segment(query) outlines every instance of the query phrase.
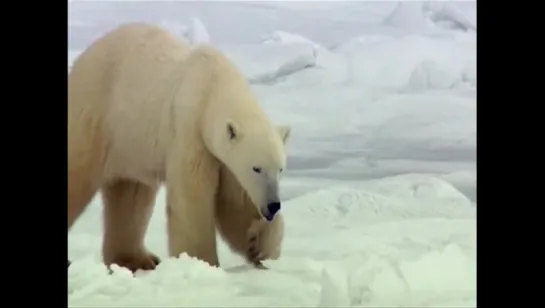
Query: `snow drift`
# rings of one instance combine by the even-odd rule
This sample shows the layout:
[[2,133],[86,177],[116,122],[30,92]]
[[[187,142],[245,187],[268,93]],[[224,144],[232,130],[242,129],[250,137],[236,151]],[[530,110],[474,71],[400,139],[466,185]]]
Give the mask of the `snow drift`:
[[[418,91],[426,89],[443,89],[464,87],[476,87],[476,40],[464,37],[460,39],[445,38],[413,34],[400,37],[387,34],[371,34],[358,37],[338,45],[331,50],[301,35],[284,31],[276,31],[264,37],[262,44],[221,44],[217,45],[241,70],[252,84],[270,84],[289,80],[290,84],[304,86],[331,83],[353,85],[385,91]],[[210,43],[214,44],[203,22],[197,18],[193,18],[190,28],[172,20],[162,20],[159,25],[192,44]],[[413,11],[422,11],[421,4],[411,2],[400,5],[387,19],[389,23],[416,25],[413,19],[422,20],[426,17],[422,14],[415,16]],[[70,68],[72,62],[81,51],[69,51],[68,59]],[[453,10],[446,6],[440,12]]]
[[[475,209],[468,200],[449,184],[437,178],[414,175],[408,175],[366,182],[359,189],[342,187],[325,189],[290,200],[284,206],[286,218],[287,236],[281,260],[267,262],[270,267],[268,271],[255,270],[244,264],[243,260],[231,254],[224,244],[219,247],[224,268],[212,268],[202,262],[184,255],[179,259],[166,259],[155,271],[138,273],[134,279],[126,269],[117,268],[111,276],[99,261],[98,254],[75,260],[68,273],[70,306],[122,306],[126,307],[159,306],[193,307],[200,306],[252,307],[261,306],[303,306],[307,307],[356,305],[361,306],[432,306],[436,303],[449,302],[460,305],[460,300],[474,302],[476,294],[476,222]],[[164,242],[163,210],[157,210],[151,226],[153,243]],[[76,242],[89,242],[89,234],[76,231],[69,236],[70,247],[77,247]],[[92,242],[99,246],[101,235],[94,233]],[[164,207],[162,190],[158,200],[160,209]],[[99,223],[100,211],[96,211],[94,219]],[[213,289],[215,296],[208,296]]]

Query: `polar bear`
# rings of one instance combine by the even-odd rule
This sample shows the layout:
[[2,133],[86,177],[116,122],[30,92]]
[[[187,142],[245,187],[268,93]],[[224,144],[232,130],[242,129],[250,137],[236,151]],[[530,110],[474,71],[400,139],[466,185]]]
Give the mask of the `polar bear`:
[[[221,186],[220,169],[228,169],[254,205],[254,211],[270,222],[280,208],[278,182],[286,163],[285,142],[290,132],[290,126],[273,126],[252,92],[247,81],[237,68],[217,49],[205,45],[192,48],[160,27],[141,23],[132,23],[119,26],[90,45],[74,62],[68,80],[68,231],[99,190],[104,202],[103,259],[107,265],[114,263],[132,269],[153,269],[160,260],[144,246],[144,239],[159,186],[164,184],[167,192],[166,200],[168,247],[169,255],[177,257],[184,252],[214,266],[219,266],[216,244],[216,196]],[[224,229],[230,223],[225,219],[220,219]]]

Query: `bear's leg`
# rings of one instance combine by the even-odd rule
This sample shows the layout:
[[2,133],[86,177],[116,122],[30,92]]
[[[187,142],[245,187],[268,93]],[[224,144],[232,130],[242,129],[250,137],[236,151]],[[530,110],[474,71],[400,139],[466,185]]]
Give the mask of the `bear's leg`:
[[[68,212],[67,216],[68,232],[73,225],[85,210],[99,189],[102,182],[102,160],[103,154],[101,145],[97,142],[82,142],[90,139],[88,136],[79,134],[80,139],[76,142],[73,138],[69,138],[68,149],[68,169],[67,202]],[[75,134],[74,129],[71,134]]]
[[246,258],[248,252],[249,246],[248,231],[253,220],[258,220],[260,217],[258,211],[253,208],[248,208],[243,201],[238,202],[239,204],[235,205],[231,202],[225,202],[221,197],[216,202],[215,222],[219,234],[232,251]]
[[160,261],[157,256],[151,253],[145,248],[144,241],[145,236],[152,213],[156,195],[158,189],[158,185],[153,187],[129,180],[117,180],[117,181],[109,183],[103,187],[102,192],[104,204],[104,223],[103,256],[106,266],[114,263],[120,266],[125,267],[134,272],[139,269],[148,270],[153,269],[158,265]]
[[[101,142],[101,134],[93,127],[84,126],[83,128],[78,125],[71,125],[71,121],[69,116],[68,145],[67,199],[67,219],[68,231],[85,210],[100,187],[102,182],[103,160],[104,148]],[[94,122],[87,119],[82,119],[83,123]],[[73,107],[68,109],[73,112]],[[68,259],[68,267],[71,263]]]
[[260,262],[267,259],[279,259],[284,230],[283,216],[279,212],[271,222],[267,222],[257,213],[253,204],[248,204],[241,202],[242,204],[235,205],[229,202],[223,202],[219,201],[216,208],[216,222],[219,233],[232,250],[245,258],[248,262],[261,269],[267,268]]
[[71,159],[69,155],[68,172],[68,194],[67,198],[68,212],[68,231],[84,211],[100,187],[100,167],[99,160],[87,157],[85,162],[80,158]]
[[[167,177],[166,181],[167,191],[167,222],[169,255],[176,257],[185,252],[190,256],[209,263],[212,266],[219,266],[216,243],[216,234],[214,218],[215,198],[218,185],[219,167],[215,159],[205,151],[196,151],[191,156],[186,152],[172,157],[176,157],[176,161],[171,161],[167,169]],[[189,163],[179,164],[184,161]]]

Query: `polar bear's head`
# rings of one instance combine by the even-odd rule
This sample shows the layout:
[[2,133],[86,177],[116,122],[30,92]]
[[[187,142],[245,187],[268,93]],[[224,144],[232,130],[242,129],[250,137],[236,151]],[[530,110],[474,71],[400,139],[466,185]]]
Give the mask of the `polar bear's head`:
[[232,121],[226,121],[221,139],[216,141],[221,144],[220,148],[224,149],[215,154],[220,159],[234,175],[240,184],[245,190],[253,203],[257,206],[260,213],[269,221],[273,219],[281,204],[279,193],[279,179],[286,166],[286,155],[284,147],[289,137],[291,130],[291,126],[282,126],[274,127],[267,125],[259,125],[252,127],[243,127]]

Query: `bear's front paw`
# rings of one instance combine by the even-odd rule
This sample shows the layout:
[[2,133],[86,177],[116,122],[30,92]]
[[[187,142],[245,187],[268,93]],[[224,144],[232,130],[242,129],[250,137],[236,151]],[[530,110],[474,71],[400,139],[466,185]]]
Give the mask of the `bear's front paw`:
[[160,262],[160,260],[155,254],[148,252],[143,252],[136,254],[120,254],[110,260],[112,261],[106,262],[108,266],[112,264],[117,264],[118,266],[127,268],[134,273],[138,270],[154,270]]
[[258,247],[259,247],[258,240],[258,235],[254,235],[249,238],[249,243],[246,255],[248,262],[252,263],[256,268],[261,269],[269,269],[261,262],[264,258],[263,254],[260,251]]

